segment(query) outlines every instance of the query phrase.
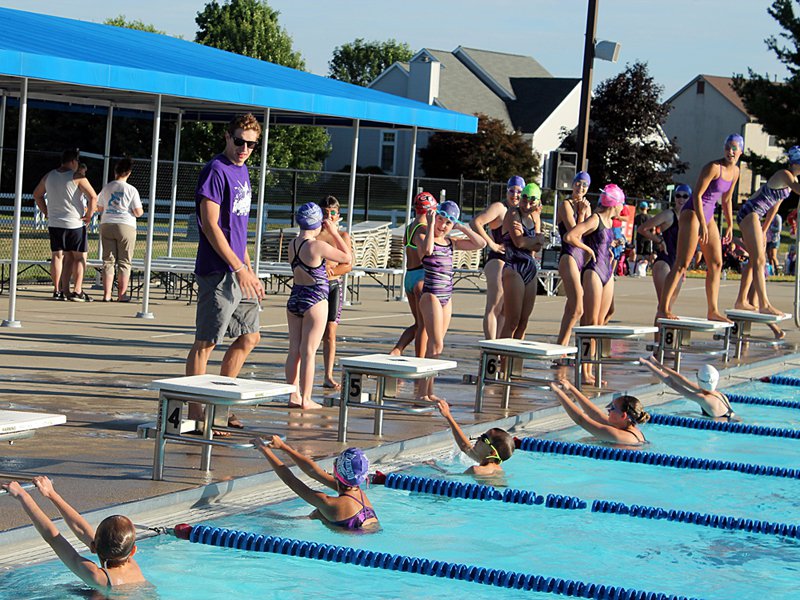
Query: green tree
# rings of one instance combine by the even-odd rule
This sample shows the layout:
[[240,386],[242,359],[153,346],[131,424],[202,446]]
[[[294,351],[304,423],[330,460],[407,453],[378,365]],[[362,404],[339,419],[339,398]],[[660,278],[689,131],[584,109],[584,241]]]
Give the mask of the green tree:
[[329,65],[329,76],[334,79],[361,86],[366,87],[387,68],[396,62],[408,61],[413,55],[411,49],[407,43],[401,43],[392,38],[385,42],[375,41],[365,41],[362,37],[335,48]]
[[128,20],[124,14],[121,14],[116,17],[109,18],[104,21],[103,24],[113,26],[137,30],[158,34],[167,35],[165,31],[160,30],[151,24],[146,24],[139,20]]
[[[800,19],[795,14],[793,4],[798,4],[797,0],[775,0],[768,9],[768,13],[774,18],[784,31],[780,35],[781,41],[773,35],[765,40],[766,45],[787,68],[791,74],[782,82],[777,83],[770,79],[769,75],[759,75],[749,68],[747,78],[740,74],[733,77],[733,87],[741,98],[747,110],[762,126],[767,133],[774,135],[779,146],[787,148],[798,143],[800,139],[800,115],[797,110],[797,99],[800,94]],[[774,163],[768,159],[755,153],[749,153],[743,158],[753,170],[761,175],[768,176],[778,168],[778,163]]]
[[[195,16],[198,29],[195,40],[199,43],[246,56],[300,70],[305,70],[305,64],[300,53],[292,49],[292,39],[278,21],[279,12],[272,9],[264,0],[229,0],[223,3],[212,0]],[[319,169],[328,153],[329,138],[324,129],[317,127],[281,126],[270,129],[268,164],[273,167],[308,169]],[[191,146],[190,160],[206,160],[215,153],[220,151],[224,124],[191,124],[186,127],[185,135]],[[258,164],[260,157],[256,156],[251,159],[251,164]]]
[[[673,175],[686,171],[686,163],[679,161],[679,149],[675,140],[667,140],[662,128],[672,106],[659,101],[663,88],[655,83],[648,71],[647,63],[637,62],[627,66],[624,72],[603,82],[596,88],[590,114],[587,155],[589,171],[593,180],[602,185],[613,182],[621,187],[631,197],[661,197],[666,186],[672,183]],[[572,130],[561,144],[567,150],[576,150],[577,130]]]
[[422,165],[428,177],[457,179],[461,176],[467,179],[472,179],[504,182],[511,176],[516,174],[528,179],[536,178],[540,171],[539,155],[532,152],[530,145],[519,132],[508,132],[503,122],[482,114],[476,114],[479,120],[477,134],[469,134],[442,132],[435,133],[429,138],[427,147],[420,150]]

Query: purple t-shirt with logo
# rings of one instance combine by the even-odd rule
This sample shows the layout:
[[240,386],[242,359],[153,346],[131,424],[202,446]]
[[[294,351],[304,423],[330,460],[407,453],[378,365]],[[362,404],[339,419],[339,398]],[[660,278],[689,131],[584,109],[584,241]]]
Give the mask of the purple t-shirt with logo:
[[220,205],[220,213],[218,223],[236,256],[244,262],[246,252],[248,220],[251,206],[251,188],[248,168],[244,165],[238,166],[230,162],[224,154],[219,154],[206,164],[200,173],[196,190],[196,214],[199,230],[199,241],[195,269],[196,275],[206,275],[233,270],[217,253],[211,245],[202,230],[200,206],[204,198],[212,201]]

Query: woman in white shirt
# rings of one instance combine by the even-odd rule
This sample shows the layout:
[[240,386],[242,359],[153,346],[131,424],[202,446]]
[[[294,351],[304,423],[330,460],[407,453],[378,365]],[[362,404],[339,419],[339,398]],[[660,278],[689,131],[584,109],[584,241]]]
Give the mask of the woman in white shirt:
[[131,297],[126,294],[130,277],[131,263],[136,240],[136,218],[143,214],[143,209],[139,194],[135,187],[127,183],[132,170],[132,159],[125,157],[115,164],[115,179],[104,186],[98,197],[98,211],[102,213],[100,225],[100,234],[103,252],[103,302],[112,302],[113,279],[115,264],[118,272],[118,302],[129,302]]

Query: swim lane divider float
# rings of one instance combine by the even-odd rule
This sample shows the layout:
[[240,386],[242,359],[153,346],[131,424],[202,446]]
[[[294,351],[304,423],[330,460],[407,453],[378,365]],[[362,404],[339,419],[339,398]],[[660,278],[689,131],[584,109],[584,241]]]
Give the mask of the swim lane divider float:
[[[587,501],[576,497],[549,494],[545,497],[532,491],[507,488],[501,491],[491,486],[391,473],[386,475],[378,471],[371,479],[373,484],[382,484],[389,488],[456,498],[489,501],[498,501],[517,504],[544,505],[549,508],[576,509],[587,509]],[[644,505],[627,505],[621,502],[599,499],[592,502],[591,511],[595,512],[657,520],[661,520],[728,530],[739,530],[768,535],[775,535],[796,538],[800,537],[798,526],[784,523],[772,522]]]
[[201,525],[179,524],[173,530],[176,537],[196,543],[242,550],[287,555],[322,561],[340,563],[470,582],[497,587],[549,593],[598,600],[689,600],[686,596],[644,591],[619,587],[468,565],[456,563],[314,542],[305,541]]
[[777,407],[797,409],[800,408],[800,402],[796,401],[760,397],[730,393],[726,395],[731,403],[738,403],[754,405],[772,406]]
[[761,378],[762,382],[780,385],[793,386],[797,387],[800,386],[800,378],[790,376],[780,375],[772,375]]
[[734,422],[715,421],[711,419],[705,419],[652,413],[648,424],[662,425],[704,430],[710,430],[741,434],[746,434],[770,437],[776,437],[796,439],[800,439],[800,429],[779,428]]
[[644,451],[614,448],[594,445],[528,437],[520,439],[515,438],[518,450],[586,457],[598,460],[606,460],[698,470],[721,470],[784,478],[800,479],[800,469],[761,465],[650,452]]

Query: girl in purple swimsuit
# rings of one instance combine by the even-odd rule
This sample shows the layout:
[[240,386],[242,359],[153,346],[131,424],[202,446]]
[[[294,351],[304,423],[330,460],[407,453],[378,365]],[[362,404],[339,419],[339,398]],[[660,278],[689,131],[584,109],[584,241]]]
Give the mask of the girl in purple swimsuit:
[[[315,357],[328,321],[328,275],[325,264],[326,259],[338,263],[350,263],[352,259],[351,250],[332,221],[324,219],[322,210],[316,203],[310,202],[297,209],[296,220],[300,228],[300,235],[290,244],[289,255],[294,281],[286,311],[289,331],[289,349],[285,367],[286,382],[298,387],[290,397],[289,406],[305,409],[316,409],[322,406],[311,399],[314,380]],[[332,243],[316,240],[323,228]]]
[[679,217],[679,234],[675,262],[665,282],[656,317],[677,318],[672,311],[673,302],[677,296],[678,284],[682,281],[699,242],[707,268],[706,282],[707,318],[711,320],[730,322],[719,310],[718,305],[720,278],[722,267],[722,247],[719,230],[713,216],[715,205],[721,202],[727,226],[724,237],[726,243],[731,242],[733,230],[731,197],[739,177],[738,161],[743,151],[743,138],[735,133],[726,138],[723,157],[706,164],[701,171],[692,196],[684,206]]
[[587,172],[581,171],[574,177],[572,187],[572,194],[559,205],[557,218],[558,222],[558,230],[562,241],[561,252],[558,269],[564,291],[567,298],[561,323],[557,344],[562,345],[568,345],[572,330],[583,314],[583,290],[581,282],[581,274],[585,261],[585,256],[583,251],[565,242],[564,239],[568,232],[591,215],[591,205],[585,198],[591,182],[591,178]]
[[747,267],[743,269],[739,292],[734,308],[745,310],[757,310],[747,299],[751,284],[754,289],[760,313],[779,315],[784,313],[770,304],[766,290],[765,272],[766,262],[766,249],[765,234],[784,199],[792,192],[800,195],[800,184],[797,179],[800,174],[800,146],[793,146],[788,152],[789,168],[780,170],[773,174],[746,203],[742,205],[737,215],[737,219],[745,247],[750,256]]
[[533,254],[544,246],[544,239],[540,232],[540,225],[534,217],[535,210],[541,207],[541,190],[537,184],[531,182],[523,189],[518,208],[508,210],[503,221],[503,244],[505,248],[505,263],[502,274],[504,323],[499,338],[508,338],[523,339],[527,325],[535,303],[538,284],[537,274],[539,269]]
[[[419,304],[424,328],[428,336],[425,358],[437,358],[443,350],[445,337],[452,313],[453,267],[452,253],[454,248],[461,250],[479,250],[485,246],[485,242],[477,233],[459,221],[460,209],[455,202],[447,201],[442,203],[436,211],[430,209],[427,214],[426,229],[418,234],[418,252],[425,270],[422,293]],[[433,379],[427,379],[418,388],[417,396],[419,400],[436,401],[440,399],[433,395]],[[451,238],[447,236],[454,228],[464,234],[466,238]]]
[[[276,475],[302,499],[316,508],[309,517],[320,520],[331,527],[346,530],[358,530],[366,532],[377,532],[380,528],[375,510],[361,488],[368,476],[369,461],[363,451],[357,448],[348,448],[335,459],[332,474],[325,471],[314,461],[291,447],[278,436],[273,436],[268,443],[260,438],[253,438],[251,442],[266,458],[273,468]],[[334,496],[314,491],[296,477],[292,472],[275,454],[272,450],[283,450],[308,477],[336,491],[338,495]]]
[[[638,235],[653,242],[653,247],[656,251],[656,259],[652,268],[653,281],[658,301],[661,297],[667,276],[675,261],[676,256],[679,227],[679,216],[682,209],[691,196],[692,192],[691,187],[685,184],[680,184],[674,190],[674,207],[669,210],[665,210],[650,218],[639,226],[637,230]],[[682,281],[678,281],[676,292],[680,290]]]
[[[583,250],[589,257],[582,274],[582,284],[584,292],[584,304],[581,325],[602,325],[611,305],[614,288],[612,247],[614,240],[614,234],[612,228],[612,220],[620,214],[625,200],[625,195],[622,189],[614,184],[607,184],[600,195],[600,206],[595,213],[568,232],[565,238],[565,242]],[[590,365],[584,365],[583,380],[592,386],[595,382]]]
[[[487,283],[486,302],[483,323],[484,335],[486,339],[495,339],[503,326],[503,292],[502,275],[505,262],[505,249],[502,229],[505,216],[508,210],[519,205],[521,193],[526,184],[523,178],[519,176],[512,176],[507,183],[507,196],[505,202],[493,202],[470,222],[470,227],[483,238],[489,251],[484,267],[484,271]],[[489,233],[484,229],[489,226]]]

